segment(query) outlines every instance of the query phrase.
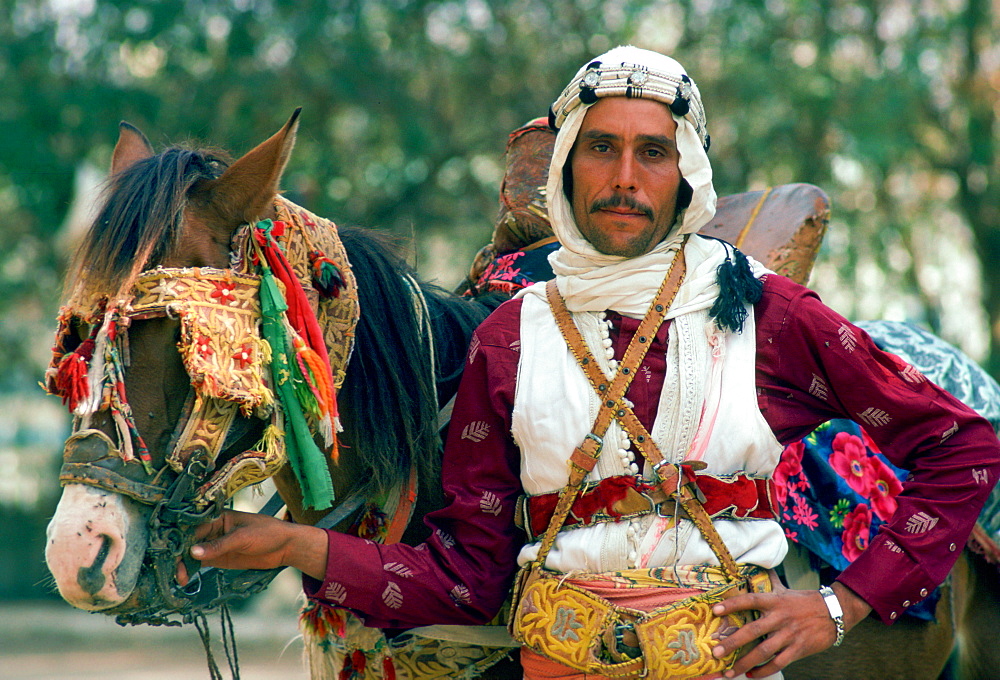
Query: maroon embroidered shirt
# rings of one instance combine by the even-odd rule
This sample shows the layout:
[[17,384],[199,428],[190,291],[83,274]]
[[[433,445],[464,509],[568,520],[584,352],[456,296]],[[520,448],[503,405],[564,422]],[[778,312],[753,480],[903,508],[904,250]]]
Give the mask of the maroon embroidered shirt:
[[[929,381],[916,384],[902,379],[892,358],[878,349],[867,334],[824,305],[815,293],[785,278],[769,274],[765,279],[764,297],[755,307],[757,343],[756,374],[758,406],[779,442],[786,445],[804,437],[827,419],[847,418],[861,422],[889,461],[911,472],[898,499],[898,509],[860,557],[838,578],[864,599],[882,621],[891,622],[943,581],[959,554],[1000,472],[1000,445],[989,423]],[[334,532],[329,532],[328,565],[324,582],[304,578],[306,594],[357,611],[371,627],[409,627],[438,623],[484,623],[493,617],[508,593],[523,535],[513,524],[514,504],[520,492],[519,453],[509,434],[519,353],[520,300],[504,303],[475,331],[450,426],[442,470],[446,507],[425,517],[432,538],[420,546],[382,545]],[[648,429],[653,422],[665,371],[666,323],[652,346],[628,393],[637,416]],[[616,358],[620,359],[640,321],[609,313]],[[917,532],[915,518],[931,518],[933,529]]]

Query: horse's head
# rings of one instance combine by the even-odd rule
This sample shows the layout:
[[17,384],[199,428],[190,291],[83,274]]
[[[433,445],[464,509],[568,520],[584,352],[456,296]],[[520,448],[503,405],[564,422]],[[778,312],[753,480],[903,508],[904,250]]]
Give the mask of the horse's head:
[[[277,196],[278,184],[295,140],[298,110],[279,132],[233,163],[219,152],[173,148],[156,155],[144,135],[126,122],[121,125],[105,202],[74,262],[46,384],[49,391],[62,397],[74,414],[74,433],[66,442],[60,478],[65,490],[49,527],[46,559],[62,596],[75,607],[116,613],[152,610],[178,611],[191,599],[174,584],[174,563],[191,543],[191,528],[215,516],[235,491],[275,474],[287,462],[285,430],[289,429],[289,448],[308,446],[300,438],[332,440],[333,390],[342,379],[357,309],[350,295],[323,294],[321,285],[300,294],[298,314],[314,311],[341,320],[340,352],[327,379],[311,356],[331,339],[329,332],[308,337],[284,309],[296,305],[288,291],[317,264],[293,256],[296,248],[333,265],[344,287],[353,283],[342,252],[325,254],[307,239],[315,217]],[[295,391],[307,406],[295,414],[307,429],[284,422]],[[272,367],[285,361],[290,392],[282,392],[283,374]],[[270,272],[276,256],[288,266],[284,275]],[[303,232],[279,245],[283,230]],[[327,252],[341,245],[320,242]]]

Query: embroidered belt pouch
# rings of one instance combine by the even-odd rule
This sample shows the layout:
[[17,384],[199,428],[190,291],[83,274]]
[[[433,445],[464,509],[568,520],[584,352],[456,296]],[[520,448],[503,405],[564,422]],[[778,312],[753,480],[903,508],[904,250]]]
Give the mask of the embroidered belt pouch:
[[[687,568],[690,575],[679,581],[661,578],[674,570],[668,567],[589,576],[574,573],[571,578],[533,562],[521,568],[515,585],[514,602],[518,604],[510,623],[511,633],[516,640],[539,654],[579,671],[618,678],[643,676],[655,680],[679,680],[723,673],[751,648],[743,647],[723,659],[715,659],[711,650],[716,643],[756,617],[756,612],[741,612],[719,617],[712,613],[712,606],[729,597],[750,592],[769,592],[772,585],[767,571],[754,565],[740,565],[737,579],[728,580],[723,569],[709,566]],[[604,580],[611,576],[620,588],[622,579],[653,583],[666,590],[678,590],[680,599],[648,611],[619,606],[580,584],[591,579]]]

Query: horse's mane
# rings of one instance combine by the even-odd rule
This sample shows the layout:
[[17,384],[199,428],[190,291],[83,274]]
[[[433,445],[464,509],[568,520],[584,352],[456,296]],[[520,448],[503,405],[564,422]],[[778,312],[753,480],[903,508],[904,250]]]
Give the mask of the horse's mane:
[[345,445],[356,447],[355,453],[371,468],[373,487],[385,490],[406,479],[411,461],[416,463],[423,479],[435,479],[439,453],[438,406],[452,397],[462,368],[469,337],[490,310],[481,304],[459,298],[431,284],[420,283],[434,340],[435,369],[432,373],[427,345],[422,335],[422,323],[414,302],[414,290],[407,281],[418,281],[408,266],[396,256],[388,238],[363,228],[341,227],[339,232],[358,283],[359,301],[362,312],[356,332],[356,342],[340,397]]
[[227,167],[229,160],[225,153],[217,150],[197,150],[175,146],[159,154],[137,162],[109,179],[103,191],[104,202],[75,256],[67,278],[66,295],[82,296],[84,301],[108,294],[113,301],[124,296],[130,289],[139,273],[161,262],[179,242],[183,213],[189,191],[198,181],[217,178]]

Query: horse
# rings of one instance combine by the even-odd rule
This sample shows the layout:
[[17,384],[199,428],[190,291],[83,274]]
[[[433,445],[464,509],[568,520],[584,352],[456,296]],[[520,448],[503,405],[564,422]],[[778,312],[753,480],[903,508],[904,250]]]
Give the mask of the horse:
[[[71,269],[47,386],[75,412],[73,433],[66,443],[60,479],[65,488],[48,529],[46,559],[61,596],[74,607],[116,615],[120,623],[170,624],[189,620],[197,594],[181,591],[174,581],[175,562],[191,547],[193,526],[217,515],[236,490],[272,477],[292,521],[314,523],[328,515],[328,506],[347,507],[333,527],[378,540],[422,541],[427,535],[423,523],[408,520],[442,504],[436,473],[440,443],[439,409],[455,394],[471,332],[495,305],[459,297],[418,279],[383,238],[364,228],[340,228],[279,195],[280,178],[293,148],[299,111],[275,134],[233,163],[222,151],[173,147],[156,155],[143,132],[123,121],[114,151],[107,194]],[[276,286],[294,304],[293,288],[300,294],[298,314],[313,317],[313,328],[290,328],[290,311],[278,316],[288,343],[274,346],[261,339],[262,290],[269,286],[253,272],[265,263],[280,269],[284,258],[286,273]],[[307,427],[296,442],[293,418],[298,402],[275,404],[275,377],[265,375],[260,366],[279,359],[305,366],[297,386],[315,397],[304,409]],[[306,449],[317,440],[321,449],[319,476],[332,480],[328,490],[307,473],[309,462],[295,461],[290,448]],[[253,225],[268,223],[267,246],[256,242]],[[333,667],[358,648],[343,648]],[[489,664],[507,656],[491,653]],[[345,626],[346,612],[333,625]]]

